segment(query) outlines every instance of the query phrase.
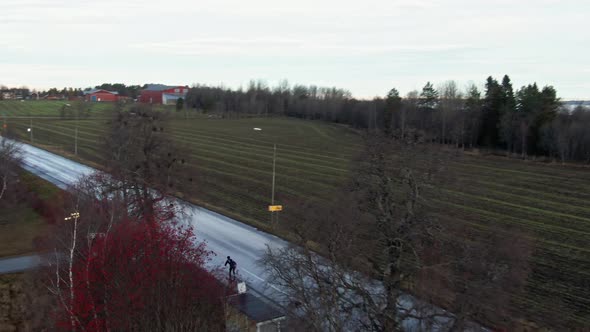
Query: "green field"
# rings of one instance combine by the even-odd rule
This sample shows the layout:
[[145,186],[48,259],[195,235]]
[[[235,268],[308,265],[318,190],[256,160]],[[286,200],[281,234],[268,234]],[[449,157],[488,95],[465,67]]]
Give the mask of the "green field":
[[[4,101],[0,101],[0,118],[5,116],[10,117],[29,117],[27,116],[36,117],[58,117],[60,114],[60,110],[64,107],[73,107],[76,102],[72,101],[27,101],[8,100]],[[112,104],[98,103],[84,103],[93,112],[94,116],[105,116],[107,111],[112,109]]]
[[[10,207],[0,207],[0,257],[12,256],[30,254],[35,251],[34,242],[35,238],[42,236],[48,225],[39,214],[35,212],[30,202],[24,200]],[[23,171],[19,176],[21,185],[24,190],[44,201],[56,201],[59,191],[59,189],[52,184],[27,172]]]
[[45,224],[37,214],[30,208],[26,206],[20,206],[7,210],[0,209],[0,257],[13,256],[28,254],[34,252],[33,241],[35,237],[41,235],[41,231],[45,228]]
[[[458,183],[443,190],[444,194],[436,202],[442,218],[449,218],[455,222],[480,225],[485,230],[486,225],[519,225],[534,241],[533,268],[524,297],[516,299],[518,306],[528,313],[527,317],[544,321],[546,317],[555,317],[563,323],[562,328],[581,328],[590,326],[590,169],[579,166],[561,166],[491,157],[466,156],[450,165],[459,178]],[[350,176],[351,159],[361,150],[361,140],[358,133],[346,127],[319,122],[282,118],[224,120],[199,117],[185,119],[180,114],[170,125],[174,138],[191,148],[190,165],[196,175],[199,195],[193,200],[210,208],[260,227],[266,228],[270,219],[265,207],[270,203],[272,170],[272,146],[277,143],[277,199],[280,204],[292,197],[328,200]],[[101,165],[98,148],[105,134],[107,107],[102,104],[93,106],[94,116],[86,120],[34,119],[34,142],[55,151],[71,156],[74,146],[74,127],[79,127],[79,159]],[[50,105],[52,102],[28,102],[20,103],[0,102],[0,115],[15,116],[56,116],[60,106]],[[7,117],[8,124],[26,143],[29,137],[26,131],[30,120]],[[287,205],[281,220],[289,220],[289,210]],[[257,126],[263,131],[253,131]]]

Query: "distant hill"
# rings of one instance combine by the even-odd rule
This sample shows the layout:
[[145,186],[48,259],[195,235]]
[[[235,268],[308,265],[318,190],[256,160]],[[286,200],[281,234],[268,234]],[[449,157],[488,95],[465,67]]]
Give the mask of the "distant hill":
[[586,108],[590,109],[590,100],[570,100],[566,101],[562,101],[563,106],[569,110],[569,111],[573,111],[576,107],[581,105],[582,106]]

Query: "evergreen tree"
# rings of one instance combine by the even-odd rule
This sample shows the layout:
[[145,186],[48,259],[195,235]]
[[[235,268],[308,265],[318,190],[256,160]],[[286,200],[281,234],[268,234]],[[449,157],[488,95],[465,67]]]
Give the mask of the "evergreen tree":
[[542,105],[541,112],[539,115],[541,121],[543,125],[553,120],[557,114],[558,110],[560,106],[560,100],[557,96],[557,92],[553,86],[545,86],[541,92],[541,101]]
[[468,89],[467,98],[465,102],[466,122],[466,134],[465,132],[466,140],[471,148],[475,145],[479,136],[482,106],[481,93],[475,85],[471,85]]
[[514,148],[515,136],[518,127],[518,123],[516,115],[516,100],[513,89],[512,84],[508,75],[504,75],[501,86],[501,102],[502,104],[500,110],[501,115],[499,124],[501,141],[506,147],[509,152],[512,152]]
[[388,93],[386,99],[388,103],[401,101],[401,96],[400,98],[399,92],[396,88],[392,88]]
[[517,93],[517,109],[519,125],[519,140],[521,144],[520,150],[524,159],[529,152],[531,152],[529,147],[534,146],[534,137],[535,135],[530,132],[535,131],[534,125],[537,114],[541,108],[541,97],[540,92],[536,83],[522,87]]
[[433,121],[433,115],[434,111],[437,106],[438,102],[438,92],[429,81],[423,88],[418,101],[418,108],[421,112],[420,113],[420,123],[421,129],[432,134],[434,128]]
[[560,101],[557,97],[557,93],[553,86],[545,86],[540,92],[538,96],[540,100],[539,102],[540,106],[537,112],[536,112],[532,130],[532,137],[534,144],[535,153],[545,153],[547,152],[541,141],[542,132],[545,127],[551,124],[557,115],[560,105]]
[[516,101],[511,81],[508,75],[504,75],[502,82],[501,88],[502,94],[502,100],[503,104],[507,107],[508,110],[514,111],[516,106]]
[[465,105],[467,111],[472,112],[476,112],[480,111],[481,106],[481,94],[478,89],[475,85],[473,85],[468,88],[467,97]]
[[541,140],[542,132],[545,126],[549,125],[556,116],[560,105],[559,99],[556,95],[556,90],[551,86],[546,86],[540,91],[536,83],[520,89],[517,94],[518,105],[517,106],[521,127],[521,133],[520,137],[522,146],[521,150],[523,157],[528,153],[542,153],[546,152]]
[[184,99],[182,98],[178,98],[176,102],[176,111],[181,111],[184,107]]
[[386,103],[384,111],[383,122],[383,126],[386,134],[391,135],[396,128],[396,125],[398,114],[401,110],[402,100],[397,89],[393,88],[388,92],[385,102]]
[[500,115],[502,104],[502,90],[498,82],[493,77],[489,76],[487,79],[485,96],[482,113],[482,119],[479,144],[485,146],[494,148],[498,145],[499,139],[499,133],[498,126],[499,128]]
[[438,101],[438,92],[433,86],[430,82],[427,82],[425,86],[424,86],[420,95],[419,106],[422,109],[431,111],[435,109],[437,105]]

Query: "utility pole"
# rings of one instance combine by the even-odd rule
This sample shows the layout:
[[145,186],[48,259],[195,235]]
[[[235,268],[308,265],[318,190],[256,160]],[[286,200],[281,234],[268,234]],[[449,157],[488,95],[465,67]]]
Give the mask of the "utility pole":
[[[275,193],[276,171],[276,143],[274,143],[273,146],[273,159],[272,180],[271,203],[272,204],[268,206],[268,209],[271,214],[271,227],[274,227],[278,222],[278,212],[283,210],[281,205],[275,206]],[[256,131],[258,131],[263,130],[260,128],[252,128]],[[276,223],[275,221],[274,212],[277,212],[276,217]]]
[[78,136],[78,129],[76,125],[75,132],[75,142],[74,153],[77,157],[78,151],[78,146],[77,142]]
[[77,141],[78,139],[78,133],[79,115],[79,107],[77,107],[76,112],[76,117],[75,134],[75,142],[74,153],[77,157],[78,147]]
[[272,188],[271,205],[274,205],[275,187],[275,177],[276,171],[275,173],[276,167],[276,144],[274,144],[273,155],[273,167],[272,184]]
[[[273,149],[273,167],[272,182],[272,186],[271,205],[275,206],[274,205],[275,191],[275,187],[276,167],[276,144],[275,142]],[[273,215],[274,211],[271,211],[271,225],[273,225]],[[278,220],[278,216],[277,214],[277,218]]]
[[[72,212],[69,217],[64,218],[65,221],[74,220],[73,230],[72,237],[72,243],[70,248],[69,263],[69,270],[68,268],[69,276],[69,284],[68,286],[70,290],[70,310],[72,309],[74,301],[74,293],[73,270],[73,259],[76,248],[77,235],[78,227],[78,220],[80,217],[80,212]],[[74,331],[75,329],[75,323],[74,316],[70,314],[70,320]]]

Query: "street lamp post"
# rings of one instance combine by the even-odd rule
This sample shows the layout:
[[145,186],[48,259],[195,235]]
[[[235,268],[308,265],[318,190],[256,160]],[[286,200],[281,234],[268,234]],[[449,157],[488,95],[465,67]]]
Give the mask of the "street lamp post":
[[275,184],[276,166],[276,144],[275,142],[273,149],[273,165],[272,184],[272,190],[271,201],[271,205],[274,205],[275,188]]
[[[73,261],[74,255],[76,248],[77,234],[78,228],[78,220],[80,216],[80,213],[76,211],[77,212],[70,213],[70,216],[64,218],[65,222],[73,219],[73,224],[72,243],[69,249],[69,268],[68,272],[69,280],[70,300],[72,304],[74,301],[74,296],[73,265]],[[74,318],[71,318],[71,324],[74,329],[75,327],[75,323]]]
[[[274,226],[277,222],[278,224],[278,213],[282,208],[281,206],[278,210],[276,205],[275,204],[275,194],[276,172],[276,143],[274,143],[273,146],[273,159],[272,178],[271,201],[271,205],[269,206],[269,210],[271,214],[271,226]],[[253,128],[253,130],[257,131],[261,131],[263,129],[259,128]],[[277,212],[276,217],[276,221],[274,216],[275,216],[274,212]]]
[[[76,108],[76,114],[75,129],[74,144],[75,142],[74,149],[74,153],[77,157],[78,151],[78,134],[79,116],[79,108]],[[70,104],[66,104],[66,107],[70,107]]]
[[4,112],[3,117],[3,122],[2,131],[2,135],[7,135],[6,130],[7,132],[7,124],[6,115]]
[[80,213],[78,212],[74,212],[70,214],[70,216],[64,218],[65,221],[71,220],[73,219],[77,221],[77,220],[80,216]]
[[75,132],[75,140],[74,153],[77,157],[78,151],[78,146],[77,142],[78,138],[78,129],[76,125]]
[[30,139],[31,143],[35,142],[33,140],[33,122],[31,117],[30,121],[30,125],[29,129],[30,135]]
[[[275,194],[275,188],[276,168],[276,142],[273,146],[273,167],[272,182],[272,186],[271,205],[274,206],[275,204],[274,200]],[[273,215],[275,211],[271,211],[271,226],[273,226],[278,223],[278,211],[276,211],[276,219],[274,223],[273,222]]]

